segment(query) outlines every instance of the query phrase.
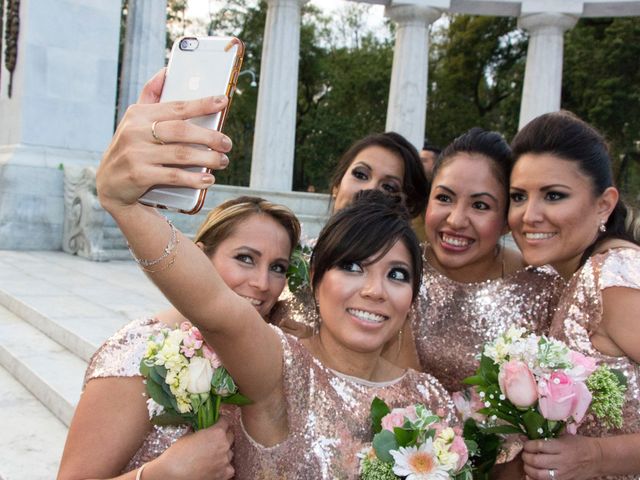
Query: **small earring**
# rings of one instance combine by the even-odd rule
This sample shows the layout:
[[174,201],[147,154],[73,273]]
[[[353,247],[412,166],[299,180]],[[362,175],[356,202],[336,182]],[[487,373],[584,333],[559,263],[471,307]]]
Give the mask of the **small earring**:
[[601,221],[599,228],[599,230],[601,233],[605,233],[607,229],[606,230],[605,220]]

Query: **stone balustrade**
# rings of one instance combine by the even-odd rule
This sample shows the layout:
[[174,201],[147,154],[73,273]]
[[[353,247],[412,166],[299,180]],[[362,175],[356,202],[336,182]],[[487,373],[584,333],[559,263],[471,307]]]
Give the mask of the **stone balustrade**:
[[[96,167],[70,167],[64,169],[64,216],[62,250],[70,254],[77,255],[95,261],[123,260],[131,258],[124,238],[111,216],[101,206],[97,198],[95,177]],[[295,212],[303,225],[303,234],[311,238],[316,237],[324,224],[329,213],[329,196],[325,194],[290,192],[280,192],[258,191],[244,187],[216,185],[208,193],[204,208],[197,215],[188,215],[172,212],[163,212],[178,228],[188,236],[193,236],[210,210],[223,201],[243,195],[259,196],[274,202],[286,205]]]

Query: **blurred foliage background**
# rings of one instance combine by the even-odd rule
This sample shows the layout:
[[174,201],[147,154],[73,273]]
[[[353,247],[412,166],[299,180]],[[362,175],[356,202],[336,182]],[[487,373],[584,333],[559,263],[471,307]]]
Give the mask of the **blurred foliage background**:
[[[352,142],[370,133],[384,131],[394,43],[394,28],[390,21],[374,31],[367,21],[370,5],[349,3],[331,17],[312,5],[304,6],[301,35],[295,160],[293,190],[305,190],[312,184],[317,191],[327,191],[330,175],[339,157]],[[431,37],[426,135],[432,143],[444,146],[467,129],[476,126],[499,131],[510,141],[517,129],[528,38],[526,33],[518,29],[515,18],[449,15],[434,26]],[[576,26],[565,34],[565,47],[562,108],[572,111],[598,128],[608,139],[613,153],[615,178],[627,199],[635,202],[640,192],[640,24],[640,18],[581,19]],[[247,49],[243,69],[253,72],[260,82],[260,59],[267,6],[264,1],[226,0],[224,6],[196,24],[185,17],[186,0],[168,0],[167,49],[176,37],[187,33],[236,35],[245,42]],[[219,183],[248,186],[257,95],[257,88],[251,85],[251,73],[240,76],[238,89],[225,131],[234,141],[231,163],[227,170],[218,174]]]

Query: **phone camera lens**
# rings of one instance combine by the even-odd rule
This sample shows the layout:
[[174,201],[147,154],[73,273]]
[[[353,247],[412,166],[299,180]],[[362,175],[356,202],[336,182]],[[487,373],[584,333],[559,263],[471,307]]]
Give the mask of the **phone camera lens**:
[[188,39],[183,39],[180,43],[180,49],[184,50],[189,49],[190,45],[190,43]]

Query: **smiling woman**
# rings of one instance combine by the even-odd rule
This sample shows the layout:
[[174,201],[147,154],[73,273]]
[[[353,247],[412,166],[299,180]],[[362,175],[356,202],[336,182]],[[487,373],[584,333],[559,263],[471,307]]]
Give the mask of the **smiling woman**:
[[331,192],[334,200],[333,211],[339,211],[351,203],[356,193],[362,190],[377,189],[389,194],[403,197],[411,216],[414,217],[422,213],[426,204],[426,194],[428,183],[418,152],[402,135],[394,132],[373,134],[356,141],[341,157],[335,169],[331,183]]
[[[145,399],[145,390],[140,371],[140,363],[147,348],[147,340],[164,328],[174,328],[188,320],[173,307],[146,319],[134,321],[126,325],[100,347],[91,360],[85,376],[85,388],[71,425],[60,469],[59,478],[105,478],[132,471],[153,460],[155,467],[165,472],[166,478],[180,478],[181,474],[193,479],[194,469],[204,478],[228,478],[230,442],[225,431],[226,421],[215,427],[191,435],[191,428],[186,426],[153,426],[149,420]],[[299,240],[300,226],[294,214],[287,208],[256,197],[245,196],[225,202],[211,211],[197,233],[194,241],[221,274],[222,279],[233,292],[247,301],[266,320],[285,284],[285,276],[292,247]],[[187,444],[192,451],[192,465],[173,461]],[[172,443],[184,437],[177,447],[171,447]],[[87,456],[94,459],[89,466],[85,462]],[[111,453],[107,456],[101,454],[106,448]]]
[[[225,100],[203,99],[180,103],[179,110],[172,102],[134,106],[129,108],[102,160],[96,179],[101,204],[114,218],[143,266],[154,264],[148,275],[178,310],[198,328],[207,344],[213,348],[244,396],[252,400],[232,421],[235,437],[234,472],[229,469],[217,472],[198,470],[185,442],[200,438],[216,426],[186,436],[155,460],[137,470],[152,478],[228,478],[235,473],[236,479],[307,478],[356,478],[358,474],[358,453],[373,437],[369,408],[376,395],[392,407],[418,402],[452,420],[451,399],[433,376],[399,368],[380,357],[384,346],[404,322],[420,280],[420,250],[400,200],[375,190],[363,192],[363,197],[331,218],[319,236],[312,262],[314,291],[320,301],[321,321],[317,334],[302,341],[267,323],[256,309],[262,284],[256,283],[251,290],[234,291],[225,281],[225,274],[199,247],[174,229],[155,211],[137,201],[153,184],[200,187],[212,184],[211,175],[189,172],[159,162],[159,152],[173,147],[154,142],[149,128],[157,121],[167,122],[165,143],[190,143],[180,133],[198,137],[212,149],[209,156],[201,158],[202,167],[221,169],[220,153],[230,149],[220,132],[203,131],[184,119],[218,112],[226,106]],[[104,478],[110,474],[92,464],[114,463],[114,451],[118,451],[122,469],[128,461],[118,440],[133,454],[144,434],[128,438],[132,426],[117,417],[100,431],[83,429],[98,454],[80,456],[82,436],[74,436],[76,464],[83,468],[81,475],[75,470],[64,478]],[[292,245],[286,232],[243,239],[240,246],[228,250],[238,269],[255,263],[264,279],[279,274],[280,263]],[[209,462],[227,463],[230,455],[209,441]],[[150,100],[161,85],[152,82],[146,86],[141,98]],[[102,401],[113,413],[124,406],[119,397]],[[145,408],[136,402],[138,425],[148,425]],[[260,242],[275,243],[285,238],[287,246],[282,252]],[[91,411],[86,409],[78,425],[91,425]],[[347,320],[354,328],[346,331],[336,324]],[[99,441],[102,437],[111,439],[100,453]],[[137,474],[132,470],[119,478],[133,480]],[[183,475],[172,475],[172,469],[183,469]],[[261,251],[263,256],[250,256],[253,250]]]
[[463,389],[462,379],[475,373],[477,355],[482,345],[513,324],[539,334],[547,330],[562,280],[548,268],[525,268],[518,252],[506,248],[500,244],[500,237],[507,232],[508,184],[511,161],[511,149],[500,134],[475,128],[457,138],[444,150],[434,166],[433,179],[425,219],[426,236],[424,278],[415,307],[410,316],[411,327],[402,343],[387,345],[385,356],[402,364],[419,368],[436,376],[451,393]]
[[526,261],[534,265],[551,264],[568,282],[551,325],[550,333],[576,351],[623,373],[627,383],[622,428],[604,426],[590,415],[581,426],[576,436],[567,435],[548,442],[527,442],[523,456],[527,477],[542,480],[552,477],[560,480],[597,478],[618,479],[640,479],[640,367],[640,324],[637,313],[640,309],[640,255],[637,221],[619,196],[612,179],[611,162],[606,142],[595,129],[568,112],[541,115],[524,127],[513,140],[515,163],[511,177],[511,202],[509,222]]

